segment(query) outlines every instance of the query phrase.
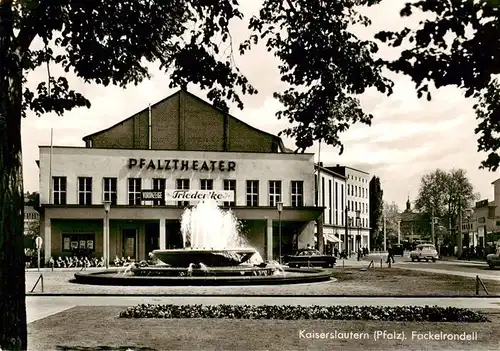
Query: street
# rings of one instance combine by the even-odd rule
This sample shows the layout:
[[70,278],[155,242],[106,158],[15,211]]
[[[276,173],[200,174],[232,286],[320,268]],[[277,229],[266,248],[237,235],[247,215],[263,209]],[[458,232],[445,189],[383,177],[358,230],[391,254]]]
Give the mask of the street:
[[[500,280],[500,268],[490,269],[486,263],[487,262],[463,261],[448,259],[442,259],[435,262],[430,261],[412,262],[409,257],[406,251],[404,256],[395,256],[396,265],[392,266],[396,268],[409,269],[430,272],[471,277],[473,278],[478,276],[482,279],[491,280]],[[364,257],[363,260],[368,262],[372,260],[377,264],[379,264],[381,256],[385,267],[385,263],[387,255],[375,253]]]

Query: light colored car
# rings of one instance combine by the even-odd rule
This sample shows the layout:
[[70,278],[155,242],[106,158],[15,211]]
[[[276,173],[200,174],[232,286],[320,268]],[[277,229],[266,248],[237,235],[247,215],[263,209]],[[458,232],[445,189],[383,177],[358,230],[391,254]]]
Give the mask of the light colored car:
[[418,261],[425,260],[427,261],[432,260],[434,263],[439,257],[438,253],[434,245],[430,244],[419,244],[421,245],[417,245],[416,249],[410,252],[410,257],[412,261],[416,260]]
[[500,247],[498,247],[496,253],[492,253],[487,255],[486,260],[490,268],[493,268],[498,265],[500,266]]

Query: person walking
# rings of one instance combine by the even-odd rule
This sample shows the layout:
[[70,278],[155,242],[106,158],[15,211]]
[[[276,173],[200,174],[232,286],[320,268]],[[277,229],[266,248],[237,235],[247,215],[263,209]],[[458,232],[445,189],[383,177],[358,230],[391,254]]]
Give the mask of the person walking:
[[388,240],[387,243],[387,250],[388,252],[387,259],[386,263],[389,264],[392,258],[392,263],[395,263],[393,249],[391,244]]

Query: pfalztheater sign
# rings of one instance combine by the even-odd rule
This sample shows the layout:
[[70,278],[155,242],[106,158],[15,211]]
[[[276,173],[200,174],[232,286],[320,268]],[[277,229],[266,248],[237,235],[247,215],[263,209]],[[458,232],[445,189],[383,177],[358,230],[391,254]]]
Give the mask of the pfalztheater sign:
[[229,171],[227,172],[235,171],[236,166],[236,162],[232,161],[220,160],[217,161],[213,160],[182,160],[178,159],[164,160],[160,159],[128,158],[128,168],[130,169],[137,168],[149,170],[175,170],[186,171],[190,170],[195,171]]

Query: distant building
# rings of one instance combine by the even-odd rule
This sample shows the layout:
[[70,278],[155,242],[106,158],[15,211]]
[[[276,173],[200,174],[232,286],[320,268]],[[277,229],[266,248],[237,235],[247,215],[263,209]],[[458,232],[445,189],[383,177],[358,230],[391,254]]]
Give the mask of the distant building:
[[24,206],[24,235],[30,235],[39,234],[39,223],[40,217],[39,213],[35,210],[33,206]]
[[430,234],[430,232],[427,236],[422,227],[422,224],[426,221],[422,219],[422,214],[412,209],[409,196],[406,203],[406,208],[400,215],[400,228],[401,240],[405,240],[411,243],[425,241]]
[[472,210],[471,218],[472,226],[468,229],[467,223],[463,221],[462,232],[464,235],[464,246],[467,236],[467,230],[470,230],[476,233],[477,237],[477,245],[484,246],[500,240],[500,178],[491,183],[494,187],[494,201],[489,201],[488,199],[484,199],[475,203],[475,207]]

